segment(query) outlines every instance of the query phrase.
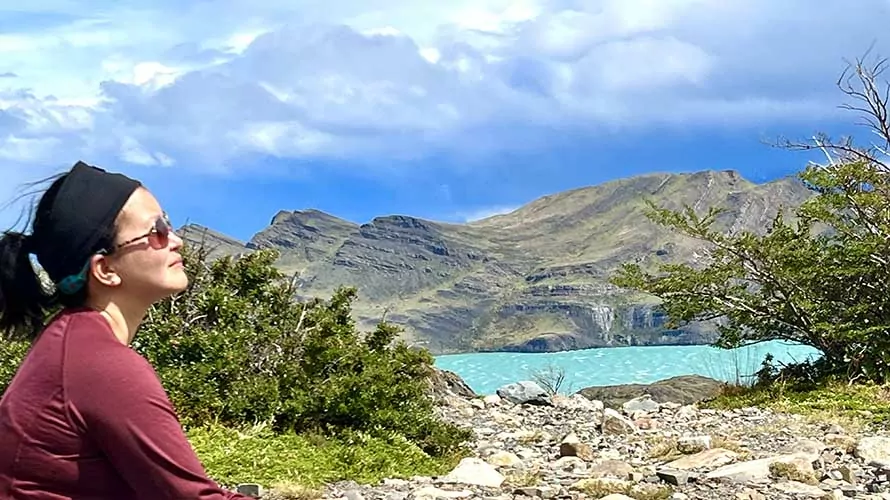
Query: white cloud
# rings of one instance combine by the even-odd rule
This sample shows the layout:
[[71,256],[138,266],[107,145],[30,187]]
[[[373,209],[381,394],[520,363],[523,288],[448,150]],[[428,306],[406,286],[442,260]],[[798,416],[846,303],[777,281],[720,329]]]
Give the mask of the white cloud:
[[[880,35],[890,7],[882,0],[826,0],[815,10],[809,2],[670,0],[498,0],[413,3],[402,0],[346,0],[338,2],[221,0],[210,4],[134,1],[85,9],[61,0],[30,1],[20,27],[51,13],[70,17],[0,36],[0,74],[17,75],[0,80],[0,150],[0,158],[24,164],[62,162],[84,157],[100,162],[224,169],[253,154],[290,158],[336,157],[398,159],[445,151],[467,156],[536,147],[555,131],[597,134],[604,130],[669,125],[712,127],[746,125],[791,120],[805,123],[833,114],[840,97],[831,87],[845,57],[857,56]],[[877,40],[884,56],[890,47],[887,40]]]

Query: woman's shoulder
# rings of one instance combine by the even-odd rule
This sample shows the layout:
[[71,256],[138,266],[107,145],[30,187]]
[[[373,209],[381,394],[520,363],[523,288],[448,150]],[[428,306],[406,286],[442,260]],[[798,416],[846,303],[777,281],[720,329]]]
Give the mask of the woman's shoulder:
[[110,324],[100,312],[90,308],[69,308],[61,311],[51,318],[47,325],[45,330],[64,335],[69,346],[74,347],[88,345],[90,350],[102,345],[106,348],[130,349],[119,341],[115,336]]
[[155,376],[154,369],[143,356],[117,339],[109,323],[99,312],[89,309],[73,309],[60,313],[54,320],[57,328],[63,331],[65,357],[64,362],[67,379],[90,379],[98,383],[112,383],[116,380],[125,379],[132,381],[134,377],[141,375],[146,376],[153,384]]

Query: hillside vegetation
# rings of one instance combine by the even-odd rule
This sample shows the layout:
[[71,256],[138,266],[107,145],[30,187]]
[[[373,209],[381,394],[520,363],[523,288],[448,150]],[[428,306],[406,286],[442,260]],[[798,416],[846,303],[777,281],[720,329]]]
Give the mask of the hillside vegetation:
[[490,350],[549,351],[601,346],[707,343],[715,338],[713,325],[705,323],[670,329],[652,297],[621,289],[609,283],[609,276],[627,259],[649,268],[670,261],[693,262],[699,257],[701,243],[650,221],[646,215],[647,201],[675,209],[689,204],[701,215],[714,205],[728,208],[716,221],[718,228],[732,232],[763,230],[778,212],[790,213],[812,194],[797,178],[787,178],[756,185],[733,171],[705,171],[693,173],[643,175],[546,196],[509,213],[467,224],[440,223],[403,215],[379,217],[360,225],[314,210],[281,212],[248,242],[238,242],[195,224],[183,229],[189,239],[214,243],[217,256],[271,248],[281,253],[276,265],[285,273],[294,275],[298,294],[303,298],[326,296],[343,285],[354,286],[359,293],[354,310],[355,320],[368,329],[383,317],[404,329],[404,340],[438,353]]

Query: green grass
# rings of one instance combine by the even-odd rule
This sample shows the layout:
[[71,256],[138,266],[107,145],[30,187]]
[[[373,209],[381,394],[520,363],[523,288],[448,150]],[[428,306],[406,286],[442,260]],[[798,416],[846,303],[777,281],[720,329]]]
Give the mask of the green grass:
[[353,480],[363,484],[374,484],[385,478],[406,478],[416,475],[440,475],[448,472],[459,462],[459,456],[442,459],[431,458],[414,445],[397,438],[388,441],[356,434],[352,439],[323,437],[318,435],[276,434],[262,424],[252,428],[236,429],[213,425],[187,430],[187,436],[210,476],[222,485],[231,488],[240,483],[257,483],[266,488],[318,488],[324,484],[342,480]]
[[775,411],[799,414],[810,417],[814,420],[839,423],[848,428],[874,425],[883,426],[890,424],[890,385],[862,384],[847,384],[834,382],[818,387],[801,388],[778,383],[766,388],[748,388],[729,385],[723,394],[704,405],[716,409],[730,409],[746,407],[768,408]]

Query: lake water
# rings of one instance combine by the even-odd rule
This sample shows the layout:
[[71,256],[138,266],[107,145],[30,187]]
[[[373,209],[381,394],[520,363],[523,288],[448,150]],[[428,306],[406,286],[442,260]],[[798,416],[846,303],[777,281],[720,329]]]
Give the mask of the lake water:
[[772,353],[775,362],[791,362],[817,358],[820,354],[814,348],[774,341],[732,350],[719,349],[709,346],[661,346],[605,348],[549,353],[474,353],[437,356],[435,366],[458,373],[477,394],[493,394],[501,386],[522,380],[530,380],[533,373],[559,367],[565,370],[566,377],[561,392],[573,392],[589,386],[635,383],[649,383],[675,376],[695,374],[731,382],[748,377],[757,370],[767,353]]

